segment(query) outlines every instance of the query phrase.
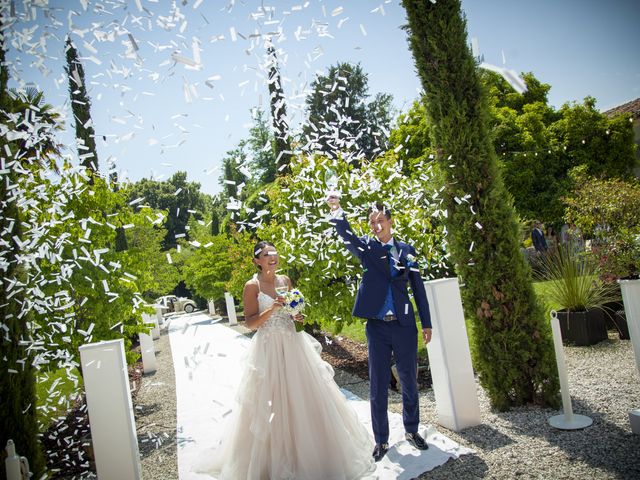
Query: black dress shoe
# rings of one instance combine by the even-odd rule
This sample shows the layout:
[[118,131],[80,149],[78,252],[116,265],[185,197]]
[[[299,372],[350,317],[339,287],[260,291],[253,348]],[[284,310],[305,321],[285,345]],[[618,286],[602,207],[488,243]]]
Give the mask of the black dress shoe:
[[389,449],[389,447],[388,443],[383,443],[381,444],[376,444],[374,449],[373,452],[373,457],[375,462],[379,461],[385,456]]
[[426,441],[417,433],[405,433],[405,438],[408,442],[410,444],[414,447],[419,450],[427,450],[429,447]]

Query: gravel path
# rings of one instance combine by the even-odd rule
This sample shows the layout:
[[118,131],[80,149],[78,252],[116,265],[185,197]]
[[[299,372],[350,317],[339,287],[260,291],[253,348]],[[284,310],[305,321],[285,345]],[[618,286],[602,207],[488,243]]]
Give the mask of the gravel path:
[[[631,433],[628,415],[629,410],[640,407],[640,378],[636,368],[631,342],[611,339],[592,347],[565,347],[565,353],[574,413],[586,415],[593,419],[593,426],[577,431],[560,431],[548,425],[548,418],[562,412],[557,410],[523,407],[504,413],[491,413],[487,394],[478,386],[482,425],[456,433],[439,426],[441,432],[463,445],[476,450],[476,455],[464,456],[420,477],[432,479],[512,479],[640,479],[640,436]],[[421,416],[431,423],[436,419],[433,389],[421,395]]]
[[163,330],[159,339],[154,342],[156,352],[157,370],[151,374],[147,374],[142,377],[142,385],[137,395],[134,410],[141,461],[143,479],[164,480],[178,480],[176,432],[176,398],[174,369],[168,333]]
[[[582,431],[561,431],[548,426],[547,418],[561,411],[531,407],[518,408],[506,413],[495,413],[490,410],[488,397],[478,385],[478,393],[483,424],[457,433],[437,425],[439,431],[463,445],[476,450],[476,454],[464,456],[425,474],[419,478],[440,479],[640,479],[640,436],[631,434],[628,416],[629,409],[640,408],[640,382],[630,341],[620,341],[614,338],[592,347],[565,347],[574,412],[590,416],[594,425]],[[136,403],[136,420],[142,460],[143,479],[177,479],[176,412],[175,380],[168,335],[164,332],[155,343],[158,369],[155,374],[145,375]],[[335,376],[336,382],[364,399],[368,399],[368,382],[346,372],[337,370]],[[436,417],[433,390],[421,391],[421,418],[423,423],[435,423]],[[401,396],[390,391],[390,410],[401,413]],[[246,333],[241,325],[233,328]]]

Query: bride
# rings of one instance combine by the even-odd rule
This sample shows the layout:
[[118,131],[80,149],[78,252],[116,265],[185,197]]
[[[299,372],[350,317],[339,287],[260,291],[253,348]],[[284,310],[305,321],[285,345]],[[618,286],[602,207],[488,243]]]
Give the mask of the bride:
[[[299,480],[356,479],[373,472],[376,468],[370,453],[373,441],[333,380],[333,369],[320,358],[321,346],[314,338],[303,332],[297,333],[291,316],[282,309],[283,297],[275,292],[292,288],[289,278],[275,273],[280,259],[272,242],[261,241],[255,246],[253,261],[259,272],[245,284],[243,296],[246,326],[257,331],[252,340],[248,355],[248,362],[236,396],[239,405],[225,435],[223,444],[210,456],[201,460],[194,470],[216,476],[219,480],[260,479],[294,479]],[[298,315],[295,320],[303,320]]]

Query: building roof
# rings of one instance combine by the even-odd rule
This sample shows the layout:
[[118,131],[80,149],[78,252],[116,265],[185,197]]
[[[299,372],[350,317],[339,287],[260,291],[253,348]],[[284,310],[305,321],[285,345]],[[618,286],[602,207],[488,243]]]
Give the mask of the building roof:
[[631,101],[613,108],[602,113],[611,118],[624,113],[630,113],[634,119],[640,117],[640,98]]

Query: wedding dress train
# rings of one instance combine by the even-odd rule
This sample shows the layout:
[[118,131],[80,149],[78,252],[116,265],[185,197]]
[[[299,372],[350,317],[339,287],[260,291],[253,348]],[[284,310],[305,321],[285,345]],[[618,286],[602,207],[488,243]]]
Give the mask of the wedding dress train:
[[[247,365],[236,396],[238,405],[217,449],[203,457],[193,469],[198,472],[209,474],[221,480],[293,479],[298,480],[343,480],[360,478],[376,470],[372,457],[373,440],[359,420],[334,381],[332,367],[320,358],[320,343],[304,332],[296,332],[291,316],[279,309],[255,332],[248,354]],[[258,299],[260,312],[270,307],[274,300],[263,292],[259,292]]]

